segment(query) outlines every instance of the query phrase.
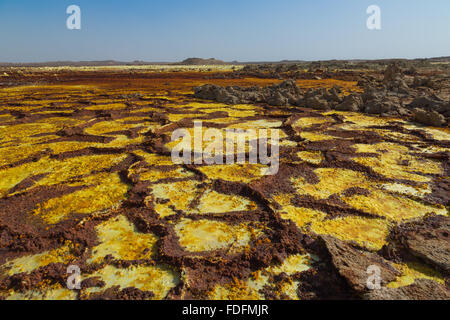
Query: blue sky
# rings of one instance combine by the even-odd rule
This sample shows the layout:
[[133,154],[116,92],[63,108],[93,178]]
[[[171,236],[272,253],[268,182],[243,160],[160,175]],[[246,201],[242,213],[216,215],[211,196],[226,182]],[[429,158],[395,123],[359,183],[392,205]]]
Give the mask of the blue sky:
[[[63,60],[113,60],[178,61],[188,57],[213,57],[224,60],[254,61],[292,59],[315,60],[365,58],[408,58],[442,56],[450,56],[450,0],[444,0],[286,0],[157,0],[39,0],[0,0],[0,62],[33,62]],[[82,30],[68,30],[66,26],[66,8],[73,3],[80,6],[82,14]],[[381,7],[382,30],[373,31],[366,29],[367,7],[373,3]]]

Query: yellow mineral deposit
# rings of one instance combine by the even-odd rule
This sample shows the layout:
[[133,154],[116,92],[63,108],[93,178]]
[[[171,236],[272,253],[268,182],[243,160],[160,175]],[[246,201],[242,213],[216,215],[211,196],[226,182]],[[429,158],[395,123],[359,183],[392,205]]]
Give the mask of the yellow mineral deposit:
[[92,255],[88,262],[91,263],[97,263],[102,261],[107,255],[111,255],[113,258],[121,260],[137,260],[152,259],[156,253],[156,242],[158,239],[155,235],[139,233],[131,222],[129,222],[125,216],[121,215],[104,222],[96,227],[98,240],[100,244],[92,248]]
[[175,226],[175,230],[180,240],[180,245],[189,251],[193,252],[212,251],[212,250],[225,249],[232,253],[242,250],[248,244],[251,239],[256,237],[261,230],[250,228],[247,224],[243,223],[238,225],[230,225],[226,223],[208,220],[196,220],[184,219]]
[[118,286],[122,289],[133,287],[143,291],[150,291],[155,294],[154,298],[160,300],[164,298],[170,290],[179,283],[180,279],[177,273],[167,266],[133,266],[126,268],[118,268],[109,265],[89,276],[96,277],[105,282],[104,288],[90,288],[85,291],[88,295],[111,287]]

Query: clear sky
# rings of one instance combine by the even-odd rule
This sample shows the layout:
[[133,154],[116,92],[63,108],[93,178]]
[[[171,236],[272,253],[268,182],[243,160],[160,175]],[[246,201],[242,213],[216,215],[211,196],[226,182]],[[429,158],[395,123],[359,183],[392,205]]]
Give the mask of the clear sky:
[[[214,58],[230,61],[259,61],[291,59],[310,60],[366,58],[409,58],[443,56],[450,56],[450,0],[235,0],[69,0],[0,0],[0,62],[34,62],[64,60],[110,60],[178,61],[190,57]],[[67,30],[66,25],[66,7],[76,3],[81,9],[81,30]],[[381,9],[381,30],[367,30],[367,6],[377,4]]]

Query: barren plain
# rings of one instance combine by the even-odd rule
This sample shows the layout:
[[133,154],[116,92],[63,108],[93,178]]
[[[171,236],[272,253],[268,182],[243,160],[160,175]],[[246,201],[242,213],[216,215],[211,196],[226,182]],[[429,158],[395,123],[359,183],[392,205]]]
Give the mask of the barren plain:
[[[450,250],[449,193],[449,173],[450,135],[445,110],[432,118],[424,118],[417,111],[365,112],[361,106],[371,103],[357,96],[371,93],[363,86],[372,80],[372,73],[362,76],[342,72],[331,75],[305,73],[286,82],[281,69],[276,78],[270,72],[263,76],[237,66],[184,66],[57,68],[4,68],[0,81],[0,299],[399,299],[449,299]],[[280,128],[280,166],[277,175],[262,175],[261,164],[177,165],[171,161],[171,133],[178,128],[193,128],[193,120],[201,120],[204,126],[225,130],[229,128]],[[303,100],[253,98],[250,102],[238,90],[258,90],[255,86],[269,90],[295,90]],[[72,264],[81,268],[81,289],[67,289],[68,269]],[[371,290],[367,287],[370,265],[381,270],[381,290]],[[389,103],[402,94],[408,99],[404,83],[386,85]],[[203,89],[221,92],[231,86],[223,101]],[[427,83],[416,83],[415,92],[425,88]],[[416,120],[422,120],[439,126],[420,124]],[[340,109],[324,102],[334,100]]]

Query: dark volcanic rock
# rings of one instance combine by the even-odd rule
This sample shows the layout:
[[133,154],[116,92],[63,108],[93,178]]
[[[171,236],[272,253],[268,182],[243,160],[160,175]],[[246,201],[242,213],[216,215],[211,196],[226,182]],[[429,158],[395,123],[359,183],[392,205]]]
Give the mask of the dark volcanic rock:
[[267,99],[267,103],[271,105],[278,106],[284,106],[288,104],[289,98],[285,96],[280,92],[274,92],[274,93],[270,95],[271,96]]
[[374,265],[379,267],[381,271],[381,286],[385,285],[390,282],[394,281],[400,272],[390,265],[387,261],[377,254],[357,249],[347,244],[340,240],[330,236],[323,236],[321,237],[331,257],[333,265],[341,276],[345,278],[350,286],[355,290],[359,292],[363,292],[368,290],[367,285],[367,280],[369,276],[367,272],[368,267]]
[[391,63],[386,69],[384,73],[384,79],[383,81],[387,83],[392,81],[398,77],[402,75],[402,71],[400,67],[399,67],[397,63]]
[[445,103],[441,100],[437,99],[433,99],[432,97],[421,96],[416,98],[407,106],[410,108],[420,108],[424,109],[431,110],[435,109]]
[[361,95],[357,94],[352,94],[346,97],[345,97],[344,101],[335,107],[336,110],[343,111],[359,111],[363,105],[363,101]]
[[450,274],[450,217],[439,215],[431,215],[420,221],[407,223],[394,228],[392,236],[396,246],[403,248],[413,255],[419,258],[425,262],[434,266],[449,274]]
[[371,114],[375,114],[388,115],[395,116],[399,114],[398,112],[402,106],[400,101],[398,97],[391,95],[387,95],[386,91],[377,93],[372,92],[367,94],[363,95],[365,102],[362,108],[365,112]]
[[[412,110],[417,109],[421,109],[427,112],[433,112],[441,114],[443,118],[439,117],[439,120],[436,115],[433,115],[431,120],[426,117],[425,115],[419,114],[418,120],[416,118],[416,121],[420,120],[425,119],[421,123],[439,126],[446,123],[445,118],[450,116],[450,101],[445,101],[435,95],[431,96],[421,96],[414,99],[407,107]],[[429,123],[433,120],[435,124]]]
[[319,110],[329,110],[335,105],[341,102],[339,95],[340,89],[335,87],[328,90],[324,89],[314,90],[310,89],[305,93],[299,88],[293,80],[285,80],[282,83],[262,88],[258,87],[252,87],[248,88],[242,87],[223,87],[212,85],[206,85],[194,88],[194,96],[198,98],[212,100],[224,103],[231,104],[264,103],[275,106],[301,106]]
[[295,81],[291,80],[286,80],[279,84],[262,88],[258,87],[251,87],[247,88],[234,86],[235,87],[222,87],[214,85],[206,85],[194,88],[194,96],[198,98],[212,100],[227,104],[266,103],[276,106],[297,105],[303,105],[304,101],[303,93],[296,85]]
[[396,92],[400,94],[406,94],[406,95],[410,94],[410,89],[406,82],[403,78],[399,77],[397,77],[391,81],[387,83],[387,88],[391,91]]
[[234,96],[224,88],[219,86],[213,85],[204,85],[204,86],[193,89],[195,90],[194,96],[198,98],[210,100],[214,100],[222,103],[233,104],[237,104],[238,102],[238,98]]
[[415,108],[413,111],[414,119],[416,122],[427,125],[434,126],[441,126],[446,123],[445,117],[434,110],[428,111],[419,108]]
[[415,76],[413,82],[413,87],[423,87],[434,88],[434,83],[429,77],[425,77]]
[[450,293],[448,289],[444,286],[431,280],[425,279],[418,279],[412,284],[408,286],[396,288],[382,288],[379,290],[373,290],[363,296],[365,299],[372,300],[450,300]]
[[330,108],[330,107],[327,101],[317,96],[313,97],[307,98],[306,102],[306,106],[313,109],[320,110],[329,110]]

